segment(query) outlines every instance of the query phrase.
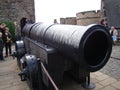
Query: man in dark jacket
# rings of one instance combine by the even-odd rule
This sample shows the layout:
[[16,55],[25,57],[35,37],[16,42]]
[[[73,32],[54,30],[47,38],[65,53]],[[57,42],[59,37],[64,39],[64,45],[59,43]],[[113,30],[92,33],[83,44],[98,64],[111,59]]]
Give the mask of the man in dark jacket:
[[6,24],[2,23],[1,25],[0,23],[0,31],[2,34],[2,39],[4,43],[5,41],[5,30]]
[[2,38],[2,33],[0,31],[0,60],[4,61],[3,53],[3,49],[4,45]]

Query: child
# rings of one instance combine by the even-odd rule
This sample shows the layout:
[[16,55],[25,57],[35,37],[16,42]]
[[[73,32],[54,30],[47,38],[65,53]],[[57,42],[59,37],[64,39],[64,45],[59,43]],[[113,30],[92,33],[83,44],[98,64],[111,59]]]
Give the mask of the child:
[[4,45],[2,38],[2,33],[0,31],[0,60],[4,61],[3,53],[3,49]]

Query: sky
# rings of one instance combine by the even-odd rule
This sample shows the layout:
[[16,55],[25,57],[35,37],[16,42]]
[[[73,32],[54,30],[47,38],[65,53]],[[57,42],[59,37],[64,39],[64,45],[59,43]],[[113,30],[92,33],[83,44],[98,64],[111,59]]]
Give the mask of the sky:
[[35,0],[35,12],[36,22],[53,22],[54,18],[55,20],[56,18],[59,23],[59,18],[71,17],[75,17],[77,15],[75,14],[81,12],[85,11],[98,10],[100,10],[101,6],[101,0]]

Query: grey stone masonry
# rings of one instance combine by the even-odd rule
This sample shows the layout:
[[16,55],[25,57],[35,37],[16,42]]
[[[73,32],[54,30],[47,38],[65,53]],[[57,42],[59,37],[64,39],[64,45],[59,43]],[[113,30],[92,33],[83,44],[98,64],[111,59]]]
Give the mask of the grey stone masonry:
[[17,21],[17,22],[23,17],[27,17],[33,20],[34,22],[35,18],[34,10],[35,12],[34,7],[34,0],[0,0],[0,21],[3,20],[8,20]]
[[17,24],[15,32],[15,34],[18,34],[16,35],[20,34],[20,25],[19,27],[20,23],[20,19],[24,17],[28,18],[29,19],[33,20],[34,23],[35,19],[35,15],[34,4],[34,0],[0,0],[0,21],[4,21],[9,20],[14,22],[14,20]]

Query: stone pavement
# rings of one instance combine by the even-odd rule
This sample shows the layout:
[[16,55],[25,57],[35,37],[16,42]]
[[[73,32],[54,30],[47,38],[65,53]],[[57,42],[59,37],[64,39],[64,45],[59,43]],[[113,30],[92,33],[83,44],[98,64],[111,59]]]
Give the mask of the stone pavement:
[[110,58],[110,60],[108,62],[104,67],[104,69],[103,67],[100,71],[106,74],[119,80],[120,80],[120,45],[118,46],[116,45],[115,47],[114,45],[111,56],[113,58]]
[[8,57],[10,58],[5,58],[5,61],[0,61],[0,90],[29,90],[29,89],[26,83],[25,82],[21,82],[19,76],[18,77],[19,70],[17,66],[16,60],[13,60],[12,57]]
[[[93,89],[91,90],[120,90],[120,70],[119,72],[120,68],[120,60],[115,60],[111,58],[110,59],[106,66],[101,70],[97,72],[91,73],[91,81],[95,83],[96,87]],[[4,58],[7,60],[5,61],[0,61],[0,90],[30,90],[26,83],[27,82],[24,82],[20,81],[20,79],[18,75],[19,71],[19,69],[18,69],[16,60],[13,60],[12,57]],[[61,90],[87,90],[83,88],[82,88],[80,84],[72,80],[71,80],[67,83],[65,83],[65,87],[62,89],[61,87]],[[114,56],[120,58],[120,46],[114,46],[113,49],[113,51],[111,56]]]

